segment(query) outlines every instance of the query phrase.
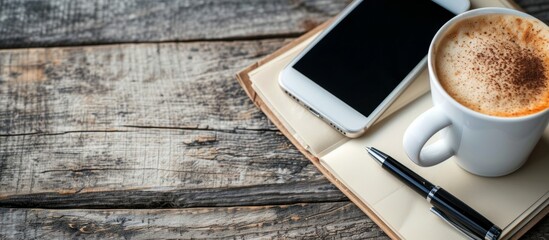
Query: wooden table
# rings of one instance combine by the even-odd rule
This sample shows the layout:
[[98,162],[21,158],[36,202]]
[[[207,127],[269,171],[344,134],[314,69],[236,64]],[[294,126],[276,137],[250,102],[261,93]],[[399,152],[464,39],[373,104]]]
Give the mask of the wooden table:
[[[135,239],[178,238],[331,238],[386,239],[386,235],[311,165],[250,101],[235,79],[236,72],[269,54],[339,12],[349,0],[263,0],[109,1],[93,0],[25,1],[3,0],[0,4],[0,54],[0,239],[113,238]],[[521,0],[518,4],[545,22],[549,22],[549,1]],[[549,221],[547,217],[525,235],[524,239],[548,239]]]

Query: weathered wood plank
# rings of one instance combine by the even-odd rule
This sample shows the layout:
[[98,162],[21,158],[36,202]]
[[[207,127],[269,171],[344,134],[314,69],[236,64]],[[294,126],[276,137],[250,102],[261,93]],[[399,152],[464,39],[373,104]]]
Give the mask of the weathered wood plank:
[[[144,209],[98,210],[66,210],[6,208],[0,208],[0,239],[58,239],[62,238],[95,239],[160,239],[164,238],[191,239],[313,239],[389,239],[382,231],[353,204],[346,202],[321,203],[249,207],[199,208],[177,209]],[[548,238],[549,219],[546,218],[527,233],[520,239],[527,240],[536,240]]]
[[[234,72],[286,43],[283,39],[256,41],[140,44],[0,51],[0,123],[0,176],[0,203],[5,206],[48,207],[89,207],[188,206],[249,205],[305,201],[328,201],[345,199],[274,127],[247,97],[234,78]],[[133,193],[133,201],[123,201]],[[219,198],[217,194],[224,194],[225,198]],[[258,190],[264,194],[254,195]]]
[[[235,0],[181,0],[145,1],[125,0],[119,1],[83,0],[42,1],[26,0],[1,0],[0,5],[0,48],[83,45],[115,43],[141,42],[194,41],[229,39],[251,39],[300,35],[338,13],[348,4],[350,0]],[[516,0],[516,2],[528,12],[549,24],[549,0]]]
[[214,42],[109,45],[89,47],[0,50],[0,117],[0,134],[4,136],[44,132],[49,134],[84,130],[108,130],[132,127],[152,127],[233,130],[237,128],[256,129],[276,129],[252,103],[234,78],[234,73],[287,43],[284,39],[256,41]]
[[125,0],[110,1],[98,0],[64,0],[60,1],[2,0],[0,4],[0,48],[49,46],[85,45],[94,44],[139,42],[180,41],[194,41],[201,40],[263,38],[277,36],[297,36],[335,15],[348,4],[350,0],[180,0],[145,1]]
[[203,208],[157,210],[146,209],[142,210],[84,210],[78,211],[68,210],[20,209],[0,209],[0,239],[48,239],[71,238],[100,239],[218,239],[336,239],[346,238],[353,239],[388,239],[380,229],[355,206],[348,202],[337,202],[335,203],[326,203],[249,207]]
[[316,201],[335,201],[346,200],[345,196],[332,185],[277,131],[260,131],[238,130],[233,131],[152,129],[119,128],[120,130],[97,132],[76,132],[0,137],[0,205],[5,207],[92,208],[181,207],[255,205]]
[[260,206],[268,204],[282,204],[324,202],[343,201],[348,199],[333,186],[328,184],[323,180],[312,181],[292,182],[277,184],[254,185],[243,187],[211,188],[180,189],[172,187],[159,187],[142,190],[105,191],[64,194],[49,192],[43,193],[11,195],[0,200],[0,207],[27,208],[44,208],[71,209],[75,210],[83,208],[97,209],[114,208],[173,208],[196,207],[229,206]]

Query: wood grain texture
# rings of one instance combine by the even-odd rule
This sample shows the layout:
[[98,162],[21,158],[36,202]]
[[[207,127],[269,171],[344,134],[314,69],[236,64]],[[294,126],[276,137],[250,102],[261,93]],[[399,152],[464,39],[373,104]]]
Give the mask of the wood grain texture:
[[[382,231],[353,204],[349,202],[329,202],[327,203],[307,203],[287,205],[244,207],[197,208],[175,209],[149,209],[91,210],[87,209],[75,210],[16,208],[0,208],[0,239],[147,239],[334,239],[389,239]],[[547,239],[548,221],[542,221],[520,239],[527,240]]]
[[341,11],[351,1],[347,0],[173,0],[147,1],[123,0],[112,1],[100,0],[63,0],[59,1],[11,0],[1,0],[0,5],[0,40],[0,48],[81,45],[112,43],[214,40],[266,38],[276,36],[297,36],[319,24]]
[[15,239],[43,239],[66,238],[105,239],[175,239],[308,239],[388,239],[380,229],[376,227],[374,223],[364,216],[356,206],[348,202],[304,204],[254,207],[202,208],[155,210],[84,210],[76,212],[72,210],[14,209],[0,209],[0,238]]
[[59,133],[80,130],[108,130],[132,127],[151,127],[232,130],[241,127],[248,129],[276,129],[267,123],[263,114],[255,108],[234,79],[234,72],[255,61],[285,44],[284,38],[260,41],[216,42],[200,42],[184,44],[135,44],[64,48],[46,48],[0,51],[0,123],[0,135],[41,133]]
[[233,132],[205,130],[137,129],[136,131],[76,132],[58,134],[40,134],[9,137],[0,143],[2,163],[0,175],[0,205],[11,207],[83,208],[141,208],[255,205],[318,201],[338,201],[347,199],[333,186],[277,132],[240,130]]
[[[234,78],[235,69],[243,67],[286,43],[279,39],[258,41],[113,45],[77,48],[59,48],[0,51],[0,107],[0,147],[0,202],[7,206],[116,208],[120,207],[205,206],[256,204],[277,204],[285,201],[296,202],[312,199],[322,201],[346,199],[267,121],[265,117],[249,100]],[[122,201],[131,194],[133,201]],[[158,198],[158,192],[166,194]]]
[[[239,39],[256,39],[278,37],[298,36],[340,12],[351,0],[181,0],[142,1],[130,0],[111,1],[101,0],[70,0],[54,1],[16,0],[0,0],[0,48],[88,45],[115,43],[142,42],[193,41]],[[516,0],[517,4],[544,22],[549,23],[549,2],[542,0]]]

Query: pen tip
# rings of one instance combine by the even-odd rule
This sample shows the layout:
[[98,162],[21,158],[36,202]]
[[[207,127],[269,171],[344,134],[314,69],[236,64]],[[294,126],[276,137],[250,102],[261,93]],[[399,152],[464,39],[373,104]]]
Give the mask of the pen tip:
[[366,148],[367,152],[371,155],[375,153],[375,148],[368,146]]
[[366,149],[369,155],[371,156],[381,164],[383,164],[387,156],[382,153],[378,150],[372,147],[367,146]]
[[369,146],[367,146],[366,149],[368,152],[375,152],[377,149],[373,147]]

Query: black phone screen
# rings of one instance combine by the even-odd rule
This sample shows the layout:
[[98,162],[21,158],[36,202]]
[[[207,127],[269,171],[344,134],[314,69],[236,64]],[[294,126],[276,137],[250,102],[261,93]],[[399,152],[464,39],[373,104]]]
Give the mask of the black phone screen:
[[430,0],[364,0],[294,65],[295,69],[367,117],[372,113],[375,109],[416,66],[427,54],[430,42],[439,28],[456,15]]

